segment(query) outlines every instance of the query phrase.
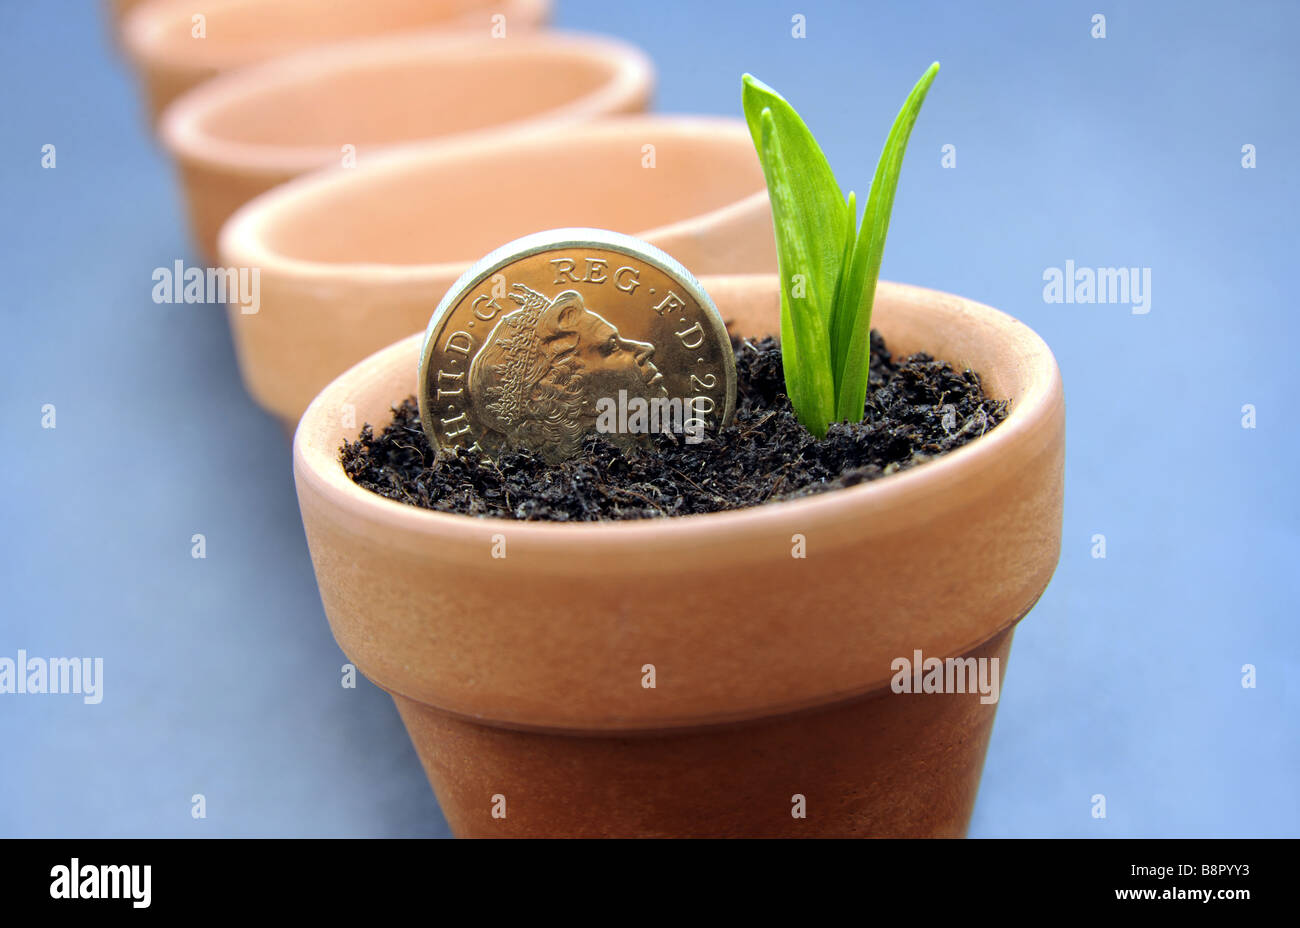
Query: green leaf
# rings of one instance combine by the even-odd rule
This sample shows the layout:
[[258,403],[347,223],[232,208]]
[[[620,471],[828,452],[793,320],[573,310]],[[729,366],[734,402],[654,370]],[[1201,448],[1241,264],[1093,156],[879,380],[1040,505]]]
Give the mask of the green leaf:
[[907,143],[925,97],[940,66],[935,61],[916,83],[895,120],[879,159],[848,273],[848,282],[837,302],[830,325],[834,368],[837,387],[835,420],[860,421],[863,415],[869,375],[870,349],[869,338],[872,307],[895,194]]
[[832,306],[831,321],[828,334],[831,339],[831,357],[832,371],[837,397],[839,390],[842,365],[838,359],[842,355],[835,342],[835,321],[844,311],[841,307],[846,300],[850,284],[852,261],[856,240],[856,200],[854,191],[850,191],[847,201],[847,213],[849,220],[846,225],[841,262]]
[[844,257],[844,242],[854,220],[824,155],[810,131],[789,103],[771,88],[747,73],[743,78],[742,97],[746,119],[766,177],[772,209],[782,286],[782,335],[787,391],[800,421],[816,435],[823,435],[835,409],[835,382],[830,353],[829,330]]
[[840,274],[844,236],[854,221],[830,165],[811,132],[793,107],[775,90],[748,73],[742,77],[742,103],[753,142],[763,162],[761,118],[764,109],[771,112],[786,169],[793,183],[793,209],[788,218],[800,231],[806,242],[810,266],[792,271],[805,276],[808,305],[818,311],[829,327],[834,293]]
[[798,418],[817,437],[823,437],[834,412],[834,380],[831,366],[827,322],[828,312],[822,313],[820,299],[830,300],[834,290],[810,271],[815,261],[810,248],[817,234],[808,227],[809,211],[798,195],[799,189],[771,110],[765,109],[760,115],[759,151],[768,187],[773,216],[781,280],[782,317],[781,322],[782,353],[787,391]]

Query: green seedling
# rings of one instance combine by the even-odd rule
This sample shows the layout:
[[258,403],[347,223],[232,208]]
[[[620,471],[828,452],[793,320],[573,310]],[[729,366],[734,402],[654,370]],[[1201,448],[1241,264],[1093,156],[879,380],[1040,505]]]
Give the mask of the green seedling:
[[940,66],[932,63],[913,88],[893,124],[877,164],[860,225],[853,191],[845,198],[818,143],[793,107],[774,90],[747,73],[743,78],[743,110],[764,171],[772,209],[781,283],[781,343],[787,392],[799,421],[817,437],[824,437],[830,422],[862,420],[869,377],[871,313],[890,217],[905,150],[919,110]]

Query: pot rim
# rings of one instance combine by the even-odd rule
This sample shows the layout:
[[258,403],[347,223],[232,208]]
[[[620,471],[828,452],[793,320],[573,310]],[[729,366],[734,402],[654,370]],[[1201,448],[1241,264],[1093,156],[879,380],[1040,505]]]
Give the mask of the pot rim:
[[418,144],[529,132],[605,113],[621,111],[652,92],[654,78],[652,61],[640,48],[617,39],[573,31],[525,33],[504,40],[432,30],[389,34],[308,48],[222,74],[183,93],[165,108],[160,118],[158,132],[163,145],[178,159],[218,170],[270,175],[299,174],[327,166],[338,154],[332,146],[287,145],[229,140],[207,130],[210,120],[267,94],[326,75],[379,71],[431,59],[449,59],[472,70],[496,54],[529,55],[539,60],[583,61],[605,69],[605,80],[594,90],[523,119],[443,135],[391,143],[373,143],[376,151]]
[[[325,285],[336,282],[363,287],[418,283],[457,276],[482,255],[469,255],[459,259],[421,264],[389,264],[371,261],[339,262],[293,257],[267,243],[267,229],[338,188],[361,184],[386,173],[408,170],[433,171],[446,161],[472,161],[484,153],[500,151],[502,135],[494,134],[415,142],[388,147],[354,169],[329,167],[303,174],[250,200],[233,213],[220,231],[218,252],[225,263],[262,268],[262,272]],[[644,114],[608,118],[569,127],[563,137],[540,129],[508,135],[514,150],[572,144],[575,137],[593,139],[642,137],[647,132],[726,142],[753,148],[747,124],[738,119],[704,115]],[[732,215],[764,207],[769,197],[765,186],[760,180],[752,193],[717,208],[634,234],[639,238],[666,238],[705,223],[722,222]]]
[[[146,0],[132,7],[121,21],[121,38],[124,46],[133,60],[148,68],[196,72],[207,69],[225,70],[249,65],[264,59],[259,56],[249,59],[243,55],[232,60],[228,56],[206,55],[180,54],[166,41],[169,31],[190,20],[196,12],[205,12],[214,5],[229,9],[258,6],[266,0],[208,0],[203,11],[174,0]],[[549,16],[551,0],[499,0],[499,10],[484,4],[482,13],[502,12],[509,16],[517,16],[528,22],[542,24]],[[454,31],[470,11],[452,12],[444,22],[393,29],[379,35],[425,30]],[[287,51],[288,55],[309,47],[320,47],[349,41],[347,34],[314,42],[297,43]],[[287,53],[273,41],[258,43],[265,49]]]
[[[357,363],[322,390],[301,417],[292,443],[295,475],[362,521],[418,536],[446,538],[472,529],[509,531],[513,544],[539,544],[576,553],[596,543],[634,549],[640,553],[676,546],[685,534],[700,546],[734,538],[741,532],[774,530],[800,515],[812,521],[838,518],[850,509],[854,518],[870,518],[884,510],[914,507],[919,515],[934,505],[936,488],[966,472],[997,468],[1007,446],[1022,445],[1039,426],[1051,418],[1062,395],[1059,367],[1046,343],[1029,327],[1002,311],[948,293],[880,280],[878,293],[905,298],[908,293],[955,302],[981,317],[981,322],[1003,337],[1014,334],[1025,347],[1020,358],[1021,366],[1038,372],[1025,394],[1009,405],[1007,418],[991,431],[965,445],[916,466],[859,485],[722,512],[603,522],[526,521],[428,510],[384,498],[354,483],[340,467],[337,444],[324,439],[339,433],[330,416],[348,399],[362,394],[369,374],[417,352],[425,333],[415,333]],[[752,280],[754,286],[777,287],[777,274],[733,275],[729,280]],[[721,278],[705,276],[700,279],[705,288]],[[412,387],[417,376],[412,367]]]

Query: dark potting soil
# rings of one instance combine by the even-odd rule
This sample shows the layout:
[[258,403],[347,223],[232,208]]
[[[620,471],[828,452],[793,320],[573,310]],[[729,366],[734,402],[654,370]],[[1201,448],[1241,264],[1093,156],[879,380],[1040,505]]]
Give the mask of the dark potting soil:
[[651,518],[737,509],[851,486],[908,468],[974,440],[1006,419],[1006,403],[985,397],[978,373],[956,369],[923,353],[894,362],[878,332],[872,331],[870,377],[863,422],[832,424],[825,438],[818,441],[798,423],[785,393],[780,347],[773,339],[733,340],[738,378],[736,411],[731,425],[696,444],[685,444],[679,435],[653,435],[646,447],[626,454],[601,436],[591,435],[580,455],[553,466],[526,452],[503,453],[490,463],[455,449],[436,458],[422,429],[416,398],[410,397],[393,407],[394,419],[377,437],[368,423],[356,442],[344,442],[340,455],[344,470],[355,483],[382,496],[421,507],[455,513],[529,520],[580,521]]

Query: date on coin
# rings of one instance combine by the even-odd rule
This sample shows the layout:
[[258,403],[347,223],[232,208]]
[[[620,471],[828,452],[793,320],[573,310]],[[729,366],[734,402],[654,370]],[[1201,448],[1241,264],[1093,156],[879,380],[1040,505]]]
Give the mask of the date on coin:
[[688,270],[656,247],[627,235],[602,230],[570,228],[533,234],[505,245],[472,266],[445,295],[431,318],[421,353],[418,400],[423,427],[434,449],[464,448],[491,458],[505,450],[528,450],[551,464],[577,455],[588,435],[599,434],[628,449],[655,433],[671,433],[692,444],[729,423],[735,406],[736,380],[734,357],[724,324],[711,299]]

